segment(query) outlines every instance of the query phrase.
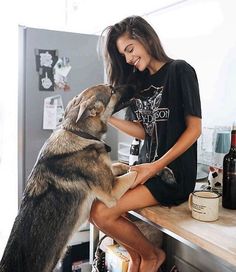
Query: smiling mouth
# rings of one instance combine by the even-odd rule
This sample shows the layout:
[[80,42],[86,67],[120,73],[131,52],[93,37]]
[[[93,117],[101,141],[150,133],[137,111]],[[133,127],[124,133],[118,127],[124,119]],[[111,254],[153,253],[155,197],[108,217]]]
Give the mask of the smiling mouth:
[[138,63],[140,59],[139,57],[134,63],[133,66],[134,64],[135,68]]

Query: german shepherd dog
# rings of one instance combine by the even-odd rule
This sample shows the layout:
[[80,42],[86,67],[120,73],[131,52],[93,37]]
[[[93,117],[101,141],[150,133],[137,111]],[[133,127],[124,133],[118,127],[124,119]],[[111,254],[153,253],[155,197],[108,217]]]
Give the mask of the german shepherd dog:
[[102,140],[107,130],[107,122],[125,91],[125,87],[115,88],[108,85],[98,85],[87,89],[70,101],[66,108],[61,127],[52,133],[43,146],[29,177],[24,192],[19,212],[16,218],[0,264],[0,272],[51,272],[66,250],[66,246],[73,233],[89,218],[91,204],[96,198],[102,201],[109,207],[115,205],[117,200],[131,187],[135,178],[128,177],[123,179],[114,178],[127,172],[128,166],[120,163],[112,164],[108,154],[108,148]]

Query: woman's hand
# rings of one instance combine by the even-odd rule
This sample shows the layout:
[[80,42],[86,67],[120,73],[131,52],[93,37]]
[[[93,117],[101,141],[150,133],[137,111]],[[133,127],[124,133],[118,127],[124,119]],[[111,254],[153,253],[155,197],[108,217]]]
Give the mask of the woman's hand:
[[138,165],[132,166],[131,166],[129,171],[136,171],[137,173],[137,175],[133,185],[132,184],[132,188],[133,188],[140,184],[144,184],[147,180],[156,175],[163,167],[161,167],[158,165],[158,161],[156,161],[154,165],[154,163],[146,163]]

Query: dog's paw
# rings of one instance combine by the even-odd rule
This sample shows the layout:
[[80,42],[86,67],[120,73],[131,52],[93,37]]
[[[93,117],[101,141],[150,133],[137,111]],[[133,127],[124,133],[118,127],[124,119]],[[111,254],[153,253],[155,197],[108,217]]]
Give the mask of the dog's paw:
[[113,163],[111,169],[114,176],[119,176],[124,174],[128,172],[129,168],[129,165],[123,163],[117,162],[118,163]]
[[173,172],[170,168],[166,167],[161,171],[160,171],[158,175],[160,176],[162,180],[166,182],[171,184],[176,183],[176,180]]

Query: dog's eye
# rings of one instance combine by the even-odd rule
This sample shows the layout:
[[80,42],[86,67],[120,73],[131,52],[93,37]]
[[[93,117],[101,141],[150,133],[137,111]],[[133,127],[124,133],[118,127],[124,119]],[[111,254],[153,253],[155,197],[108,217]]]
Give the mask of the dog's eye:
[[111,94],[115,94],[116,92],[114,87],[112,86],[110,86]]

